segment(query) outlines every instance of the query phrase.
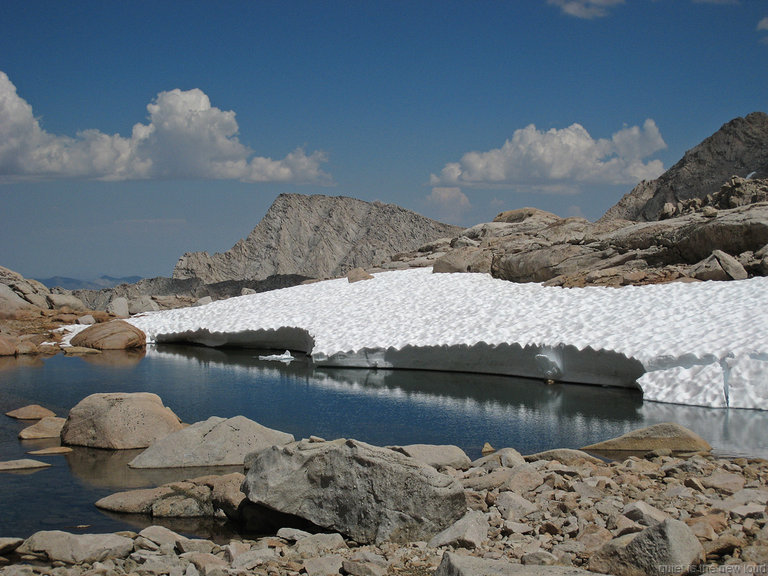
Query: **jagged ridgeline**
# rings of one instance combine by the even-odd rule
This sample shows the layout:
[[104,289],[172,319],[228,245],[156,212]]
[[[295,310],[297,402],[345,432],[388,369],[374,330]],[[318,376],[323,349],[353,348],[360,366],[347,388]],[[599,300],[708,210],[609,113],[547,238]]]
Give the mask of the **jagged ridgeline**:
[[622,219],[637,221],[654,221],[681,214],[689,201],[696,199],[705,200],[707,196],[715,194],[730,177],[735,175],[743,178],[760,179],[768,178],[768,113],[754,112],[745,117],[736,118],[723,125],[718,131],[687,152],[679,162],[655,180],[641,182],[608,211],[599,221]]
[[340,276],[357,267],[369,267],[389,259],[394,253],[411,251],[438,238],[455,236],[462,228],[440,223],[395,205],[376,202],[371,203],[352,198],[318,195],[282,194],[274,202],[264,217],[246,239],[241,239],[228,251],[211,255],[206,252],[185,253],[176,264],[173,274],[174,279],[197,278],[208,284],[230,280],[257,280],[276,275],[297,274],[314,278],[324,278]]

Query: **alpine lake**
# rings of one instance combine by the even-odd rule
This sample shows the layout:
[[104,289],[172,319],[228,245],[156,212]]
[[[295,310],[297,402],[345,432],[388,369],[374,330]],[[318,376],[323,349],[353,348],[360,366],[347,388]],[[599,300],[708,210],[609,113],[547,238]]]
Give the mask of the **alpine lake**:
[[[555,448],[578,448],[656,423],[674,421],[700,434],[723,456],[768,457],[768,411],[714,409],[646,402],[638,390],[544,382],[510,377],[427,371],[316,368],[306,357],[287,363],[258,359],[271,351],[162,345],[148,348],[147,354],[105,353],[80,357],[0,358],[0,413],[38,403],[65,417],[75,404],[93,392],[155,392],[184,422],[193,423],[215,416],[228,417],[243,415],[265,426],[294,434],[296,439],[318,436],[326,439],[351,438],[381,446],[423,443],[458,445],[472,458],[478,458],[486,441],[495,448],[512,447],[524,454]],[[52,466],[32,471],[0,473],[0,537],[26,537],[39,530],[66,530],[72,532],[109,532],[140,529],[155,522],[181,532],[219,540],[234,536],[233,529],[220,521],[154,520],[147,517],[109,514],[94,507],[96,500],[115,492],[153,486],[212,473],[243,471],[239,469],[189,469],[133,470],[126,465],[141,451],[112,451],[73,447],[73,451],[64,455],[30,456],[27,452],[58,445],[58,440],[19,441],[18,432],[32,423],[0,416],[0,460],[35,458]]]

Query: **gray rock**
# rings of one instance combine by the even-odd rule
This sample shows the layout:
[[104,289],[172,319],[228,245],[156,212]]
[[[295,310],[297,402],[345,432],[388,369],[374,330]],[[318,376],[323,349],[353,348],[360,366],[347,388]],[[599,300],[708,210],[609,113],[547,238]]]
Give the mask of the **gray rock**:
[[690,267],[688,274],[692,277],[704,281],[725,281],[731,279],[722,267],[718,258],[713,254],[703,260]]
[[187,538],[163,526],[157,525],[152,525],[140,531],[138,535],[151,541],[159,546],[168,545],[174,548],[178,542]]
[[433,273],[490,273],[494,254],[490,251],[475,247],[462,247],[453,250],[435,261],[433,265]]
[[712,254],[716,257],[723,269],[730,279],[737,280],[748,279],[748,274],[740,262],[732,256],[721,250],[714,250]]
[[387,566],[372,562],[365,562],[345,559],[342,564],[343,572],[351,576],[385,576],[388,572]]
[[33,425],[26,428],[20,431],[18,437],[21,439],[32,439],[59,438],[66,419],[53,416],[43,418]]
[[142,392],[140,393],[114,393],[94,394],[85,398],[72,408],[61,433],[62,443],[66,444],[99,448],[118,449],[144,448],[173,432],[183,429],[178,417],[168,408],[163,406],[162,401],[156,394]]
[[119,318],[126,318],[130,316],[129,305],[128,299],[124,297],[116,297],[110,301],[105,310]]
[[520,464],[524,464],[526,460],[518,451],[513,448],[503,448],[488,455],[480,458],[472,462],[472,467],[477,467],[492,468],[498,466],[511,468]]
[[303,566],[305,573],[309,576],[332,576],[340,573],[343,563],[343,558],[339,555],[326,555],[328,556],[310,558],[306,559]]
[[152,297],[148,295],[140,295],[142,296],[128,300],[128,307],[129,315],[141,314],[147,312],[160,310],[160,307]]
[[589,570],[606,573],[618,576],[650,576],[666,574],[674,567],[681,573],[685,573],[689,567],[693,568],[704,560],[704,549],[691,530],[685,523],[672,519],[667,519],[636,534],[630,534],[614,539],[599,550],[590,558]]
[[433,537],[428,544],[431,547],[450,546],[468,548],[479,548],[488,538],[488,534],[490,527],[488,521],[483,513],[478,511],[470,511],[462,518],[444,530]]
[[78,535],[56,530],[58,531],[44,531],[38,532],[29,537],[16,551],[20,554],[32,554],[44,557],[51,561],[58,561],[70,564],[92,563],[102,561],[111,558],[125,558],[133,551],[133,539],[113,534],[84,534]]
[[75,311],[85,310],[86,308],[82,301],[74,295],[68,294],[49,293],[46,297],[51,308],[57,309],[61,308],[68,307]]
[[438,445],[414,444],[405,446],[394,446],[390,448],[405,455],[413,458],[423,463],[431,466],[439,470],[449,467],[459,470],[467,470],[471,464],[470,459],[462,449],[453,445]]
[[357,267],[371,267],[397,253],[412,251],[427,243],[460,232],[460,228],[442,224],[391,204],[370,203],[350,198],[316,195],[280,194],[262,220],[246,239],[238,241],[229,251],[211,256],[205,252],[187,253],[180,258],[173,272],[174,279],[197,278],[207,283],[229,280],[262,279],[278,274],[299,274],[315,278],[338,277]]
[[463,556],[453,553],[445,552],[434,576],[510,576],[514,575],[527,576],[588,576],[594,573],[577,568],[558,566],[539,566],[515,564],[505,560],[492,560],[468,556]]
[[592,451],[625,451],[648,452],[660,449],[668,449],[674,452],[689,452],[710,451],[711,447],[704,439],[684,427],[674,423],[662,423],[629,432],[619,437],[584,447],[583,450]]
[[538,506],[518,494],[512,492],[506,491],[500,493],[497,498],[495,504],[504,519],[509,520],[519,520],[539,510]]
[[88,314],[77,318],[76,323],[76,324],[85,325],[92,325],[96,323],[96,321],[93,315],[89,314]]
[[241,415],[228,419],[217,417],[212,417],[172,433],[160,439],[130,462],[129,466],[133,468],[168,468],[243,465],[246,455],[274,445],[282,445],[294,441],[294,437],[290,434],[267,428]]
[[162,487],[125,491],[112,494],[98,500],[95,504],[96,507],[105,510],[122,513],[139,514],[151,514],[154,504],[160,499],[174,494],[173,488],[167,487]]
[[663,521],[669,517],[666,513],[658,509],[643,501],[638,501],[627,504],[623,510],[623,515],[633,521],[644,526],[650,526]]
[[259,453],[247,475],[242,488],[249,500],[281,512],[299,516],[319,526],[340,532],[361,543],[424,540],[430,538],[464,515],[466,507],[462,486],[454,479],[399,453],[353,440],[340,439],[332,442],[301,442],[266,449]]
[[348,548],[341,534],[335,533],[326,534],[321,533],[307,536],[298,540],[295,546],[295,550],[303,557],[313,557],[318,556],[328,551],[338,550]]

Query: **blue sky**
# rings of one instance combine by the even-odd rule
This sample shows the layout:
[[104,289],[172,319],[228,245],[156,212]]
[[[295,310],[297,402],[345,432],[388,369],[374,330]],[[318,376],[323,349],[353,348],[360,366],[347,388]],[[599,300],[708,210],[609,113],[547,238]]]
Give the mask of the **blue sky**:
[[727,121],[757,110],[768,110],[768,3],[762,0],[643,0],[369,1],[132,2],[6,0],[0,26],[0,264],[29,276],[170,275],[177,259],[186,251],[224,251],[250,232],[279,193],[328,194],[391,202],[443,221],[465,225],[491,220],[501,210],[530,206],[595,220],[643,178],[654,178]]

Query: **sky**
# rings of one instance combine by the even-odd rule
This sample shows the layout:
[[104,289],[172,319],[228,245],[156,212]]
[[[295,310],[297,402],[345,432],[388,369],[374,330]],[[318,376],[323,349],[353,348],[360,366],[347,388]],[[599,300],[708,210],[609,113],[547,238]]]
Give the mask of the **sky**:
[[396,204],[441,221],[466,226],[491,220],[501,211],[527,206],[595,220],[641,180],[655,178],[730,119],[768,108],[768,8],[766,0],[591,0],[185,1],[5,0],[0,19],[0,265],[29,277],[170,276],[178,257],[189,251],[221,252],[248,235],[280,193],[339,195]]

